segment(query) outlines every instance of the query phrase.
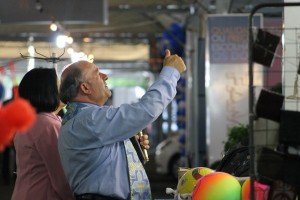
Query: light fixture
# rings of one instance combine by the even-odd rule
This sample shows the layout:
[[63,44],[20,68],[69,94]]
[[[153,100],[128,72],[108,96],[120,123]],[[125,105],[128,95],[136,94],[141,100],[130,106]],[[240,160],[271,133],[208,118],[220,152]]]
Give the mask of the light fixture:
[[36,0],[35,7],[35,9],[39,11],[39,12],[43,12],[43,7],[40,1],[41,0]]
[[56,44],[58,48],[64,48],[66,46],[67,36],[63,35],[58,35],[56,39]]
[[196,6],[193,4],[191,4],[189,8],[191,16],[192,15],[194,15],[196,11]]
[[28,48],[28,52],[30,56],[33,56],[35,52],[35,49],[33,45],[29,45]]
[[69,45],[73,43],[73,38],[71,36],[63,35],[58,35],[56,39],[56,44],[58,48],[64,48],[67,44]]
[[169,10],[179,9],[177,8],[179,8],[178,5],[172,4],[170,4],[165,7]]
[[83,40],[83,42],[88,43],[92,41],[93,40],[89,37],[84,37]]
[[69,36],[67,36],[66,41],[68,44],[72,44],[73,42],[73,37]]
[[57,31],[58,27],[56,23],[54,22],[53,21],[50,25],[50,30],[54,32]]
[[74,49],[70,47],[70,48],[67,49],[67,53],[71,55],[72,54],[74,53]]

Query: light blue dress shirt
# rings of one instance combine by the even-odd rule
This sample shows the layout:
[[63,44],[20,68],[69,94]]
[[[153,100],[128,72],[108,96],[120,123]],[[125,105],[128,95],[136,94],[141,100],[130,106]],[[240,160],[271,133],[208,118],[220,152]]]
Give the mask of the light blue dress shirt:
[[[95,193],[121,199],[129,199],[130,187],[126,155],[123,141],[133,136],[139,131],[158,118],[158,117],[176,95],[176,86],[180,76],[179,72],[174,68],[164,66],[158,78],[141,99],[138,103],[128,104],[124,104],[119,107],[105,106],[99,106],[94,104],[73,102],[67,105],[67,110],[60,132],[58,146],[62,165],[72,190],[77,195],[85,193]],[[72,110],[72,105],[76,107],[81,107],[80,111]]]

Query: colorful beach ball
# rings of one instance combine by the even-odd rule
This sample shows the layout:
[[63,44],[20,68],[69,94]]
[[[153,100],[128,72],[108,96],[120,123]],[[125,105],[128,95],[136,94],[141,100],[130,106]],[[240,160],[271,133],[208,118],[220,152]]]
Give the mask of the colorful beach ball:
[[215,171],[211,169],[204,167],[197,167],[189,170],[179,179],[177,187],[177,193],[181,194],[185,194],[192,193],[195,186],[198,180],[202,177]]
[[[262,184],[256,181],[254,181],[254,198],[256,199],[263,200],[267,200],[268,198],[270,186]],[[250,178],[247,178],[243,184],[242,185],[242,200],[250,200]]]
[[192,196],[192,200],[240,200],[241,196],[241,186],[237,179],[233,176],[227,173],[223,172],[214,172],[200,178],[197,183],[193,191]]

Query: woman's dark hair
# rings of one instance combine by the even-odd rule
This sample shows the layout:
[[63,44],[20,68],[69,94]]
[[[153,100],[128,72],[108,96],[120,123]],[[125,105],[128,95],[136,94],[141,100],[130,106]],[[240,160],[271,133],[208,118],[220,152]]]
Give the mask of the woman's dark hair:
[[41,112],[52,112],[56,110],[59,106],[58,83],[56,72],[54,68],[34,68],[25,74],[19,85],[19,93],[20,97],[28,100],[38,113]]

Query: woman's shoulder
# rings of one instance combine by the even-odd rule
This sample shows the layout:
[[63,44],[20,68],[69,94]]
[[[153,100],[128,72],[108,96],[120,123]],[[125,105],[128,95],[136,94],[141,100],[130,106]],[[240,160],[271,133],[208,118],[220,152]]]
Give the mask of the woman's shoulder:
[[61,122],[61,117],[57,115],[53,112],[49,113],[43,112],[39,113],[38,112],[37,118],[37,122],[42,123],[53,123],[57,124],[55,123],[60,124]]

